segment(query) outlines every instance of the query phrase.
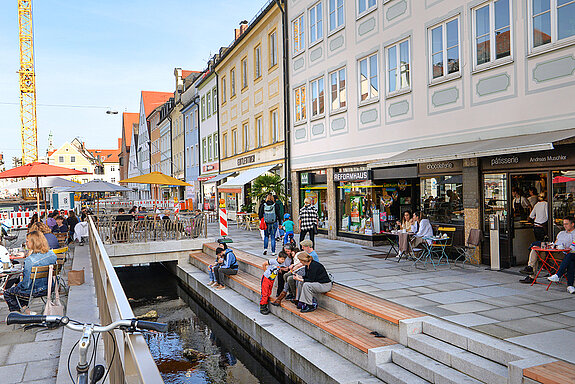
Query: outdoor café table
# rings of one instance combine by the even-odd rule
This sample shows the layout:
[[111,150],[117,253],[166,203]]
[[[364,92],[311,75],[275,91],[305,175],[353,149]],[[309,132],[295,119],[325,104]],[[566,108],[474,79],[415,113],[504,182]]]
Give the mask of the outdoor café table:
[[[535,284],[540,273],[544,269],[550,274],[554,274],[558,270],[560,263],[562,259],[557,260],[555,256],[562,256],[566,252],[570,252],[570,249],[558,249],[546,247],[545,248],[539,247],[531,247],[536,252],[541,264],[541,265],[531,285]],[[546,290],[548,290],[552,282],[549,282],[547,286]]]
[[394,251],[396,256],[397,255],[399,254],[399,232],[397,231],[383,231],[385,232],[380,232],[385,235],[386,239],[389,241],[390,245],[390,249],[389,249],[385,258],[386,260],[390,256],[392,251]]
[[[448,258],[447,254],[445,250],[446,247],[439,247],[441,251],[439,259],[436,264],[433,258],[433,244],[446,244],[450,239],[449,237],[437,236],[427,236],[423,237],[425,241],[421,243],[422,250],[420,256],[415,259],[413,266],[416,266],[416,262],[422,261],[424,264],[431,263],[434,269],[441,264],[441,260],[445,257],[445,264],[449,266]],[[427,241],[427,240],[432,241],[430,245]]]

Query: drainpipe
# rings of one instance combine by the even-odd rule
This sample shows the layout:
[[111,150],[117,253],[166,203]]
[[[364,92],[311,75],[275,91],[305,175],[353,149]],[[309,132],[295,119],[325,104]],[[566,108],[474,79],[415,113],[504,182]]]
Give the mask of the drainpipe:
[[[200,98],[198,94],[192,99],[192,103],[197,107],[196,115],[197,121],[197,128],[198,148],[200,151],[200,143],[201,145],[200,138],[200,106],[199,102]],[[198,177],[199,177],[201,165],[201,157],[198,153],[198,159],[200,160],[198,166]],[[199,183],[200,194],[202,202],[203,204],[203,195],[201,192],[201,180]],[[194,152],[193,150],[194,156],[196,152],[194,147]]]
[[[216,86],[218,98],[217,99],[218,104],[217,111],[217,121],[218,143],[218,173],[221,173],[221,149],[220,142],[221,144],[220,127],[220,108],[219,101],[221,96],[219,86],[219,77],[215,70],[215,65],[216,61],[214,59],[214,73],[216,81]],[[218,194],[217,183],[216,182],[215,204],[214,208],[217,212],[219,205],[219,198]]]
[[[291,136],[290,117],[290,108],[289,97],[290,93],[289,76],[289,44],[287,12],[287,3],[283,0],[284,6],[281,5],[282,0],[274,0],[274,1],[282,13],[282,34],[283,42],[282,46],[283,50],[283,59],[282,57],[284,80],[284,123],[285,127],[284,132],[284,154],[285,170],[286,174],[285,181],[286,196],[291,196],[291,170],[290,147]],[[291,211],[291,198],[285,211]]]

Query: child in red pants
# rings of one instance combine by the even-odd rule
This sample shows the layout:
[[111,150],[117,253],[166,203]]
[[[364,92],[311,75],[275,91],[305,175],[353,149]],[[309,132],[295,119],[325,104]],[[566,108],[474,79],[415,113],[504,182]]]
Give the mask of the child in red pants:
[[278,273],[280,267],[283,266],[287,256],[287,254],[282,250],[278,255],[276,259],[270,259],[263,264],[265,270],[261,282],[261,289],[260,312],[265,315],[269,314],[270,312],[268,305],[270,296],[272,292],[273,286]]

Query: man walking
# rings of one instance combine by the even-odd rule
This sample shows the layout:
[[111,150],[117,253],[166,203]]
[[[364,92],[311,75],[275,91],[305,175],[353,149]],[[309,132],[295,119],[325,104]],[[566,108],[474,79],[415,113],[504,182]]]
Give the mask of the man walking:
[[299,240],[300,244],[304,239],[309,232],[310,239],[312,243],[314,243],[315,233],[318,223],[318,213],[316,207],[312,205],[312,201],[309,197],[304,200],[304,206],[300,209],[299,220],[300,236]]

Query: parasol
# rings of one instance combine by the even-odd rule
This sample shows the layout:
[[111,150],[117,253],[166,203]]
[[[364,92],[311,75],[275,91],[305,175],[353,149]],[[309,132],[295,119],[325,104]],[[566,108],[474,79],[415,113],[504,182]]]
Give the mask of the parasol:
[[59,176],[80,175],[89,174],[91,173],[76,170],[64,167],[55,166],[42,162],[33,162],[28,164],[14,168],[8,170],[0,173],[0,179],[13,178],[19,178],[34,177],[36,182],[35,187],[37,194],[37,211],[40,212],[39,191],[40,187],[39,178],[51,176]]
[[[121,186],[116,184],[107,182],[102,180],[94,180],[87,183],[77,185],[66,189],[65,192],[116,192],[131,191],[131,189],[126,187]],[[97,201],[97,212],[99,212],[99,195]]]
[[152,172],[150,173],[118,181],[121,183],[134,183],[139,184],[162,185],[185,186],[191,186],[191,184],[185,182],[180,180],[164,174],[160,172]]
[[553,178],[553,184],[559,183],[563,183],[575,181],[575,178],[563,176],[557,176]]

